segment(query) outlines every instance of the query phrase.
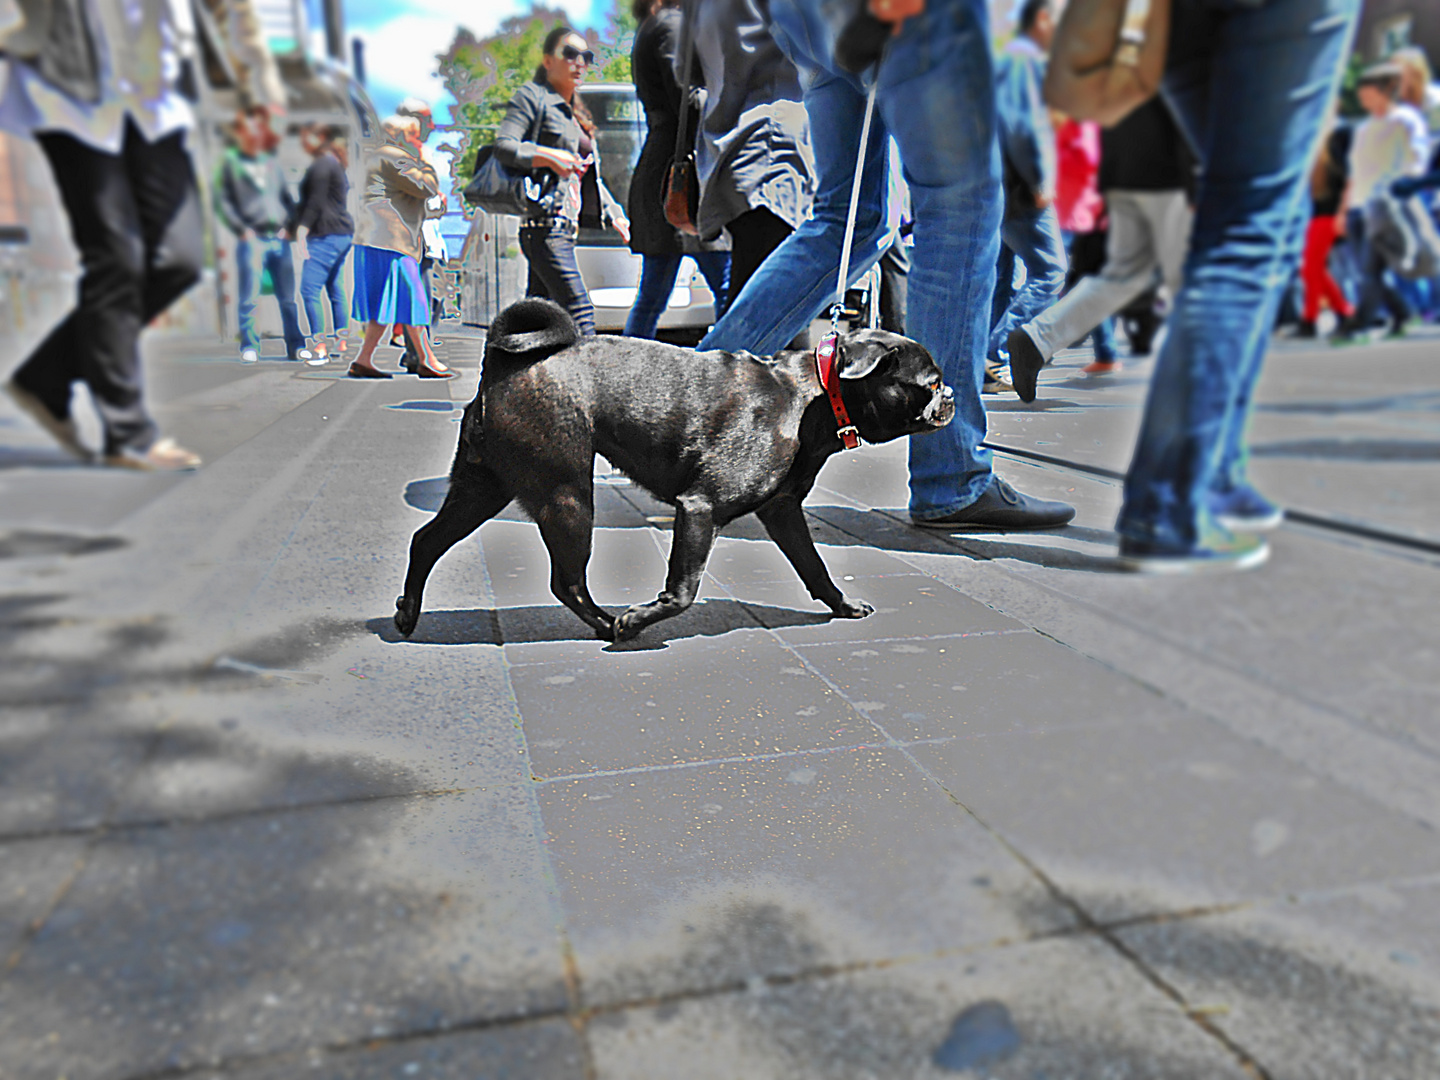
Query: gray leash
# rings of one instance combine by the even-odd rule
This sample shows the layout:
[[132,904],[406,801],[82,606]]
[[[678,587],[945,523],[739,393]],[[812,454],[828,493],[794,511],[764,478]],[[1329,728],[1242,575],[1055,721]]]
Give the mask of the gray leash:
[[836,297],[831,309],[831,332],[836,335],[848,285],[848,277],[858,204],[863,178],[863,170],[878,84],[878,63],[877,74],[868,94],[852,187],[837,279]]

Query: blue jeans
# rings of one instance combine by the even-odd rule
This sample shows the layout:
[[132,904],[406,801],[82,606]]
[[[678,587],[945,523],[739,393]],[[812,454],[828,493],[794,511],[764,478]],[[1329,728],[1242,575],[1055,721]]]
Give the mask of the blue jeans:
[[324,308],[320,301],[322,290],[328,295],[334,332],[336,336],[343,334],[348,325],[348,305],[343,291],[342,273],[345,260],[354,240],[350,235],[333,234],[307,239],[307,257],[303,263],[300,284],[300,295],[312,338],[324,336]]
[[1282,292],[1296,271],[1309,214],[1308,176],[1328,104],[1334,99],[1353,35],[1360,0],[1270,0],[1261,7],[1241,6],[1230,0],[1176,0],[1163,94],[1204,167],[1185,272],[1156,367],[1116,529],[1127,539],[1183,548],[1195,547],[1212,525],[1206,506],[1212,492],[1223,493],[1247,484],[1247,427],[1253,394]]
[[[987,427],[980,395],[999,238],[1001,203],[994,112],[994,79],[985,0],[930,0],[923,14],[905,22],[880,69],[876,113],[866,150],[849,285],[879,260],[889,242],[885,214],[887,137],[896,138],[913,201],[915,226],[907,331],[930,351],[955,394],[956,418],[947,428],[910,439],[910,512],[919,519],[945,516],[974,502],[992,482],[991,454],[981,446]],[[700,346],[706,349],[746,349],[765,356],[779,351],[832,303],[865,105],[865,93],[856,79],[824,67],[833,63],[833,41],[815,0],[771,0],[772,31],[782,47],[802,68],[820,68],[804,93],[819,177],[813,215],[771,254]]]
[[294,270],[290,243],[277,237],[259,237],[253,241],[237,239],[236,249],[238,302],[237,309],[241,349],[259,349],[259,339],[254,316],[261,271],[268,270],[280,310],[287,355],[294,357],[305,346],[305,338],[299,329]]
[[624,332],[625,336],[640,338],[654,338],[659,321],[667,306],[683,259],[689,257],[694,259],[714,297],[714,315],[717,320],[725,314],[730,264],[729,251],[708,251],[689,255],[643,255],[642,270],[636,298],[627,319]]
[[[996,285],[991,307],[991,329],[987,357],[1001,363],[1008,362],[1007,339],[1011,331],[1033,319],[1059,300],[1064,286],[1068,262],[1057,217],[1052,206],[1040,211],[1034,207],[1009,211],[1001,227],[1002,246],[998,257]],[[1017,260],[1025,267],[1026,281],[1017,291],[1012,284]]]

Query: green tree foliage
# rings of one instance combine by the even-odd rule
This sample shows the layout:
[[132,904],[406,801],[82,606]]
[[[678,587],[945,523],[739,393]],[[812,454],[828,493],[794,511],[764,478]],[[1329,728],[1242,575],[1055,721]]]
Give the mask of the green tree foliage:
[[[455,140],[438,148],[452,157],[452,174],[457,192],[463,189],[472,175],[476,150],[492,141],[511,97],[522,84],[532,78],[542,59],[544,39],[551,29],[568,21],[564,10],[533,4],[529,12],[503,20],[495,34],[479,40],[470,30],[460,26],[449,49],[439,57],[439,71],[444,84],[457,103],[452,109]],[[597,56],[596,66],[587,74],[587,82],[631,82],[630,52],[636,25],[625,0],[612,0],[603,41],[594,30],[582,31]]]

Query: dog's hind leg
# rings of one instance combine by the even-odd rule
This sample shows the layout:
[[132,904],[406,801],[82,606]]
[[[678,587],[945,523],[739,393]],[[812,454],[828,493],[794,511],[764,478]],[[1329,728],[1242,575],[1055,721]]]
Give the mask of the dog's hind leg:
[[812,597],[828,606],[839,617],[860,618],[873,613],[873,608],[867,603],[845,597],[835,584],[815,546],[799,500],[783,495],[773,498],[755,511],[768,533],[796,570]]
[[710,501],[696,496],[681,496],[677,503],[671,552],[665,590],[652,603],[630,607],[616,619],[615,640],[623,640],[635,636],[641,629],[653,623],[679,614],[693,604],[715,539],[716,530]]
[[512,499],[512,493],[493,471],[484,466],[466,465],[463,478],[454,481],[438,514],[413,535],[403,595],[397,598],[394,620],[397,630],[406,637],[412,633],[419,617],[425,583],[436,562],[452,547],[506,507]]
[[554,595],[596,631],[601,640],[613,640],[614,618],[596,604],[589,594],[586,573],[592,547],[593,517],[593,493],[588,472],[582,480],[564,483],[553,491],[543,505],[527,506],[538,526],[550,556],[552,569],[551,586]]

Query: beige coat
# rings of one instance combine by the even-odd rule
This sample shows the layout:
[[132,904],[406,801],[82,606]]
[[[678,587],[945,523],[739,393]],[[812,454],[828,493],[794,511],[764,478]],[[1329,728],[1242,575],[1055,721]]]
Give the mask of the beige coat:
[[422,228],[426,215],[426,201],[439,193],[438,179],[433,168],[394,143],[388,143],[367,154],[365,175],[354,243],[358,245],[397,252],[419,260],[423,254]]

